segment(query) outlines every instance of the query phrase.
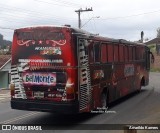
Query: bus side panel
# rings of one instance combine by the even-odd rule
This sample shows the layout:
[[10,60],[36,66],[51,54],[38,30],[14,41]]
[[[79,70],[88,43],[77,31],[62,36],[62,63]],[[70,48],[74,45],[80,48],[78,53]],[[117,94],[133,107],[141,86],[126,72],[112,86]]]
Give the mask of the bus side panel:
[[87,48],[88,43],[87,39],[80,36],[78,38],[77,36],[77,41],[78,47],[77,45],[78,59],[78,67],[79,71],[78,75],[79,85],[79,111],[82,112],[89,112],[93,106],[93,98],[92,93],[93,95],[92,89],[93,89],[91,85],[91,71],[92,71],[89,65],[88,50],[88,46]]

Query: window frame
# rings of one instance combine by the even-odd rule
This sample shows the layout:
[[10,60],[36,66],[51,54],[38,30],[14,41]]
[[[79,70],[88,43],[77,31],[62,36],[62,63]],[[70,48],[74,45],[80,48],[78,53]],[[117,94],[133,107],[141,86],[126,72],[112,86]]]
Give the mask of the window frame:
[[[124,49],[124,45],[123,44],[119,44],[119,62],[124,62],[125,61],[125,57],[124,54],[125,56]],[[120,49],[121,48],[123,49]],[[121,52],[121,50],[122,50],[122,51]],[[122,55],[121,56],[121,54],[122,54]]]
[[114,44],[114,62],[117,62],[115,63],[119,62],[119,45],[118,44]]
[[[107,57],[109,57],[107,58],[107,63],[111,63],[114,62],[114,45],[112,43],[109,43],[107,44]],[[109,54],[112,54],[112,55],[109,55]],[[110,48],[111,50],[109,50]],[[112,52],[111,51],[112,50]],[[110,52],[109,51],[110,51]]]
[[[100,50],[101,46],[100,42],[96,41],[98,42],[94,42],[93,47],[93,51],[94,63],[101,63],[101,50],[100,52],[101,48]],[[96,53],[95,55],[96,51],[95,50],[98,50],[98,54],[97,58],[98,56],[98,61],[96,61],[96,55],[95,57]],[[95,45],[99,46],[95,49]],[[97,49],[97,48],[98,48],[99,49]]]
[[[129,62],[129,54],[128,49],[128,45],[126,45],[124,46],[124,50],[125,54],[124,52],[125,57],[124,55],[125,59],[124,57],[125,62]],[[127,52],[127,56],[126,54]]]
[[[108,48],[107,48],[107,44],[106,43],[101,43],[101,53],[100,54],[101,54],[101,63],[107,63],[108,62],[108,53],[107,53]],[[104,55],[104,51],[102,51],[103,50],[105,49],[105,55],[106,57],[104,58],[104,60],[102,59],[104,56],[102,56],[102,55]],[[104,48],[102,48],[103,46],[106,46]],[[103,62],[104,61],[104,62]]]

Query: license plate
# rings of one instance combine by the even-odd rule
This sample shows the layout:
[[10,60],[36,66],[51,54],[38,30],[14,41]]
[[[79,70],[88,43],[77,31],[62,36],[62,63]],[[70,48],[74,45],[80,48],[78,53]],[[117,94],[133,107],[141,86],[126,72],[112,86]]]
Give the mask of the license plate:
[[33,73],[35,72],[31,73],[25,72],[22,74],[23,79],[22,77],[23,80],[23,84],[28,85],[38,85],[43,86],[41,85],[46,86],[56,86],[56,73],[42,73],[44,72],[40,73],[39,72],[35,73],[37,72]]
[[37,98],[44,98],[44,92],[34,92],[34,97]]

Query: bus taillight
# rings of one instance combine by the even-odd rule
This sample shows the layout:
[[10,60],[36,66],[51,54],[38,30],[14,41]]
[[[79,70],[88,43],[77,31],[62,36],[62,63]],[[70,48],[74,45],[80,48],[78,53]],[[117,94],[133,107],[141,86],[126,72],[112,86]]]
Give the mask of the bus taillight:
[[73,86],[69,87],[68,88],[67,86],[66,91],[67,100],[73,100],[75,97],[74,90]]

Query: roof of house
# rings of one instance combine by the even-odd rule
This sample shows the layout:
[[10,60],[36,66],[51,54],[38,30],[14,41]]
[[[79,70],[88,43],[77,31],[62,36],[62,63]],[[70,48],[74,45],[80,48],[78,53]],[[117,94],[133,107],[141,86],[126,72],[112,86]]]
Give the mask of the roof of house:
[[160,43],[160,38],[155,38],[147,42],[144,43],[147,45],[153,44]]
[[11,59],[11,55],[0,55],[0,69],[2,69]]

